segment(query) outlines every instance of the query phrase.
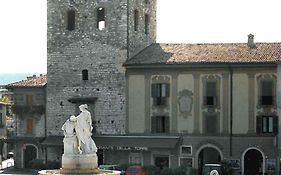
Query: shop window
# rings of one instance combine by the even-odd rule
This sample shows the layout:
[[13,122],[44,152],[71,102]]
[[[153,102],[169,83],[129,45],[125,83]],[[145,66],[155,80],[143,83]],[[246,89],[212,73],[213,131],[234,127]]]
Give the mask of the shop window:
[[192,146],[188,146],[182,145],[180,148],[180,154],[183,155],[192,155]]
[[100,6],[97,10],[97,26],[98,30],[102,31],[103,30],[105,29],[105,24],[106,26],[105,21],[105,9],[101,7]]
[[151,129],[152,133],[169,133],[169,117],[165,116],[153,116],[152,119],[151,127],[152,127]]
[[278,130],[278,117],[276,116],[257,116],[257,121],[256,125],[257,129],[256,128],[258,134],[263,133],[272,133],[277,134]]
[[29,134],[33,134],[33,119],[32,118],[28,118],[26,121],[26,133]]
[[67,15],[67,29],[70,30],[70,31],[75,29],[75,11],[73,10],[68,10]]
[[218,123],[218,119],[217,115],[206,115],[204,118],[204,133],[207,134],[217,134],[219,130]]
[[136,165],[142,165],[142,157],[140,153],[130,153],[129,158],[129,164]]
[[149,34],[149,15],[147,14],[145,14],[145,34]]
[[169,84],[165,83],[159,83],[155,84],[152,84],[152,94],[151,94],[153,99],[155,100],[153,102],[155,106],[163,106],[167,104],[167,98],[168,98],[170,93],[170,89]]
[[268,80],[266,81],[261,81],[261,86],[260,103],[261,105],[270,106],[274,104],[273,101],[273,96],[274,96],[273,92],[274,90],[273,85],[273,81]]
[[138,10],[134,10],[134,31],[138,31],[139,19],[139,14]]
[[161,169],[165,168],[169,168],[169,155],[154,155],[154,165],[159,168]]
[[86,69],[82,70],[82,80],[88,80],[88,71],[89,70]]
[[206,91],[204,98],[204,105],[212,107],[216,106],[217,102],[217,82],[215,81],[210,81],[205,83],[206,88],[205,91],[206,89],[205,93]]

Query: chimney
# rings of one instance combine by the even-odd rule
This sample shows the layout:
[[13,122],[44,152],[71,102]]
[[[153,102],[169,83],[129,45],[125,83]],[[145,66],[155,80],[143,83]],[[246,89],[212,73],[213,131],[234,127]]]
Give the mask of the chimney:
[[254,42],[254,35],[253,34],[249,34],[248,37],[248,44],[247,42],[248,47],[252,49],[255,48],[256,48],[256,44]]

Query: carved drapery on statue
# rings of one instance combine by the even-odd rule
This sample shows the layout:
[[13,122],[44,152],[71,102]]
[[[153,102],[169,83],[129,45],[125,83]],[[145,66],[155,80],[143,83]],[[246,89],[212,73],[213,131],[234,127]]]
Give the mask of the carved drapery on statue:
[[63,141],[64,143],[64,154],[92,154],[97,152],[97,148],[93,139],[91,138],[92,134],[92,120],[90,112],[87,109],[87,104],[83,104],[79,106],[79,108],[81,112],[78,116],[74,116],[72,115],[64,124],[62,128],[63,131],[65,136]]

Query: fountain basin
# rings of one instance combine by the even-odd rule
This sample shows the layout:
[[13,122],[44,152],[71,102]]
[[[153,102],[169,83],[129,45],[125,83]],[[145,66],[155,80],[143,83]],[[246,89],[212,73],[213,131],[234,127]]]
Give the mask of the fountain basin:
[[76,174],[83,175],[120,175],[121,172],[119,171],[103,170],[99,169],[85,170],[65,170],[61,168],[62,169],[46,170],[42,170],[37,173],[40,175],[78,175]]

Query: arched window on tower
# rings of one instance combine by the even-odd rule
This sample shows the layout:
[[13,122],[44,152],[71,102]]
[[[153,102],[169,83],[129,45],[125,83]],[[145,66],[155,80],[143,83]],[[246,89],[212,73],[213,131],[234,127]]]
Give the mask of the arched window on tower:
[[89,76],[88,75],[88,71],[89,70],[86,69],[82,70],[82,80],[88,80]]
[[145,14],[145,34],[149,34],[149,15],[147,14]]
[[101,7],[97,8],[97,27],[99,31],[100,29],[100,31],[105,29],[105,24],[106,26],[105,21],[105,9]]
[[70,30],[70,31],[75,29],[75,11],[73,10],[68,10],[67,15],[67,29]]
[[134,10],[134,30],[137,31],[138,31],[139,18],[139,14],[138,10]]

